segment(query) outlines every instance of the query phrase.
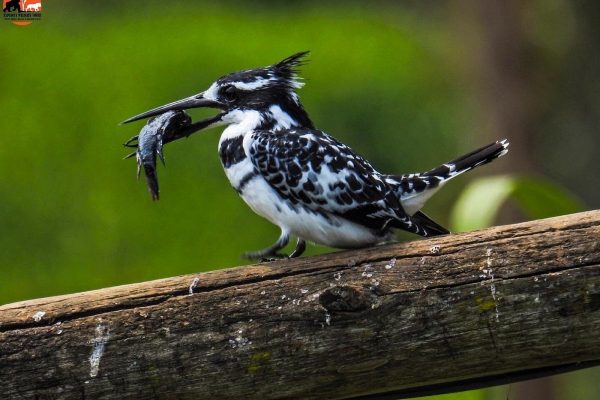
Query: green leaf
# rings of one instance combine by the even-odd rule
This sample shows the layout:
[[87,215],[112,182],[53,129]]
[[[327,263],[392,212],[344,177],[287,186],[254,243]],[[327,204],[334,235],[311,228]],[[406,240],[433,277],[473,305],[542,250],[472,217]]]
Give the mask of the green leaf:
[[585,207],[575,196],[560,186],[547,180],[540,178],[502,175],[491,177],[481,178],[473,181],[466,187],[453,209],[451,216],[451,225],[454,231],[467,231],[492,225],[505,201],[512,200],[519,207],[528,219],[539,219],[582,211]]

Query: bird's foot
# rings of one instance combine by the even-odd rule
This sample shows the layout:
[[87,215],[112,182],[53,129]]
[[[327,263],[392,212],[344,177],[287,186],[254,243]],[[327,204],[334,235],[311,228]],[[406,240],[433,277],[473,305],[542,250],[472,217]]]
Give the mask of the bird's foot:
[[263,262],[272,261],[283,258],[288,258],[287,254],[280,253],[278,252],[282,249],[288,244],[289,238],[289,233],[283,229],[281,235],[276,243],[269,247],[258,251],[244,253],[242,257],[253,260],[258,260],[259,262]]

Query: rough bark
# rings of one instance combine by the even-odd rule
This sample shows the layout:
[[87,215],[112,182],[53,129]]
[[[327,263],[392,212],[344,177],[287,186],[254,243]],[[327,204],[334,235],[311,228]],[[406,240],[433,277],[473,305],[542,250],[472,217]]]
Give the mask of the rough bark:
[[442,392],[500,383],[598,364],[600,349],[600,210],[567,216],[399,244],[249,266],[11,304],[0,306],[0,377],[2,398],[189,399],[369,398],[378,392],[388,398]]

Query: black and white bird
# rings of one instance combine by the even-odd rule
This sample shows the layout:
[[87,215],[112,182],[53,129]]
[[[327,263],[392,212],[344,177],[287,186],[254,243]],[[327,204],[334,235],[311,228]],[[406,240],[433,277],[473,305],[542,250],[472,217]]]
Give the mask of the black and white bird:
[[302,105],[296,92],[303,84],[298,76],[298,70],[308,52],[300,52],[268,67],[242,71],[223,76],[201,93],[151,110],[128,119],[125,123],[158,115],[171,110],[182,110],[200,107],[210,107],[222,110],[217,116],[189,125],[183,137],[201,129],[227,124],[220,138],[218,152],[226,174],[231,184],[251,209],[280,228],[282,233],[275,244],[263,250],[245,254],[248,258],[261,259],[285,256],[279,253],[288,243],[290,236],[298,237],[296,248],[289,257],[296,257],[304,252],[307,241],[338,248],[360,248],[392,240],[395,230],[404,230],[423,236],[443,235],[450,232],[419,211],[427,200],[449,180],[469,170],[498,158],[507,152],[508,142],[504,140],[490,144],[426,172],[400,175],[381,174],[364,158],[328,134],[316,128]]

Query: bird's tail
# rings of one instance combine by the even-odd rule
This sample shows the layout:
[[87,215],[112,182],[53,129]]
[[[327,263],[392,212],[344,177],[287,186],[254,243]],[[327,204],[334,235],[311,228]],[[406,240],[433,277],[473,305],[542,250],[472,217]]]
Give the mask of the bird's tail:
[[444,181],[448,180],[481,165],[487,164],[495,159],[500,157],[508,152],[509,142],[505,139],[504,139],[475,150],[458,158],[422,174],[420,174],[422,178],[429,177],[435,177]]
[[420,174],[388,175],[386,180],[395,190],[406,212],[414,218],[423,218],[419,211],[427,200],[447,181],[463,173],[481,165],[488,163],[508,152],[508,141],[504,139],[475,150],[456,159],[441,165],[429,171]]

